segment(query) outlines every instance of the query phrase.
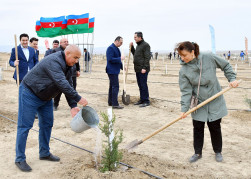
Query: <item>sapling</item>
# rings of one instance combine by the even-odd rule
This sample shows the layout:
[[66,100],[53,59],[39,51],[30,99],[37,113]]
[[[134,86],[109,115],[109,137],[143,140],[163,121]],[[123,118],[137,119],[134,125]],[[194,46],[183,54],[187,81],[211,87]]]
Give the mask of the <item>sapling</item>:
[[116,171],[119,165],[118,165],[122,158],[123,157],[122,152],[121,153],[118,149],[119,144],[122,142],[123,138],[123,134],[122,130],[118,130],[114,131],[113,129],[116,119],[115,115],[114,114],[111,120],[109,120],[109,115],[103,112],[101,113],[102,119],[102,125],[100,122],[99,127],[103,134],[104,133],[107,138],[106,143],[107,144],[103,145],[104,151],[104,157],[102,158],[100,171],[102,172],[109,171]]

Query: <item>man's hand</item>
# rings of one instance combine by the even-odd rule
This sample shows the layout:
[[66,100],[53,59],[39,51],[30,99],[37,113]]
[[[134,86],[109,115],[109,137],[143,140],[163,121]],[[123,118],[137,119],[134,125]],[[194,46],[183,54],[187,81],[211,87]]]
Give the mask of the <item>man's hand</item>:
[[184,111],[183,113],[181,113],[180,117],[183,119],[187,117],[187,114],[186,116]]
[[147,70],[143,69],[141,71],[142,74],[146,73],[146,71]]
[[125,60],[125,56],[123,55],[121,55],[121,60]]
[[88,103],[86,99],[83,98],[82,97],[78,103],[81,105],[86,106]]
[[129,47],[132,47],[133,46],[133,42],[130,42]]
[[71,109],[71,114],[73,118],[80,110],[79,107],[75,107]]
[[19,60],[15,60],[14,62],[14,66],[18,66],[19,64]]
[[239,85],[237,80],[230,82],[229,86],[233,87],[234,88],[238,87],[238,85]]
[[79,77],[80,76],[80,72],[78,71],[76,71],[76,76]]

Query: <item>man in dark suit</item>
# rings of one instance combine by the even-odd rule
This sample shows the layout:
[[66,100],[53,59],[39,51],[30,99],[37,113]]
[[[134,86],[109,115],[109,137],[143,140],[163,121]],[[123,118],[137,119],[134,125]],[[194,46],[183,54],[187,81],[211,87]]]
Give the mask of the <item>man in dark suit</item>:
[[[11,56],[9,62],[10,66],[14,67],[15,68],[18,64],[19,72],[19,82],[20,84],[24,77],[28,72],[28,71],[32,69],[38,62],[37,56],[36,56],[34,48],[28,46],[29,38],[30,37],[26,34],[21,34],[20,37],[20,44],[17,48],[18,52],[18,59],[16,59],[15,52],[15,48],[12,49]],[[13,77],[17,82],[17,78],[16,69],[13,76]]]
[[39,62],[39,56],[38,43],[39,40],[37,38],[33,37],[30,39],[30,47],[34,48],[35,49],[35,53],[37,57],[37,58]]
[[88,49],[84,48],[84,53],[85,59],[84,57],[85,65],[85,72],[89,72],[89,69],[90,63],[89,63],[91,59],[90,58],[90,53],[86,50]]
[[109,84],[108,104],[108,105],[113,107],[115,109],[123,109],[123,107],[119,105],[118,100],[119,84],[119,80],[118,76],[120,72],[120,69],[122,69],[122,64],[121,60],[124,60],[125,58],[126,57],[122,56],[118,47],[120,47],[123,43],[123,38],[119,36],[115,39],[115,40],[107,49],[106,53],[107,61],[106,72],[108,75],[110,83]]
[[54,49],[58,48],[59,46],[59,41],[58,40],[54,40],[52,46],[54,47],[52,49],[48,49],[45,53],[45,56],[43,57],[50,55]]

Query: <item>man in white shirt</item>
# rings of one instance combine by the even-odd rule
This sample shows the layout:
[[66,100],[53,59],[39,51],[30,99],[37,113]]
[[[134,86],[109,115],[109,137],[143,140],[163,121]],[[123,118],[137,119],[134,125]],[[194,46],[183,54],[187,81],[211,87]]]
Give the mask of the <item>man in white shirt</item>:
[[[20,37],[20,44],[17,48],[18,52],[18,59],[16,59],[15,52],[15,48],[12,49],[11,56],[9,62],[10,66],[14,67],[14,68],[18,67],[19,69],[19,83],[20,81],[20,84],[24,77],[28,72],[30,70],[38,63],[38,59],[36,54],[34,48],[28,46],[29,38],[30,37],[26,34],[21,34]],[[17,78],[16,69],[13,76],[13,77],[17,82]]]

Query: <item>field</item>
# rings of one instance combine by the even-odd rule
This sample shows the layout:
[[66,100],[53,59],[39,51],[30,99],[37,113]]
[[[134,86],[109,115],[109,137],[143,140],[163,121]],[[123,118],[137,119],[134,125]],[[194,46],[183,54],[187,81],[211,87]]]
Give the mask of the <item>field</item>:
[[[251,113],[246,110],[250,108],[245,102],[246,98],[251,98],[251,68],[245,63],[230,61],[233,67],[238,63],[237,79],[242,79],[243,81],[239,88],[233,89],[224,95],[230,113],[222,121],[223,149],[222,153],[224,158],[223,163],[216,163],[207,126],[205,128],[205,134],[203,156],[198,162],[191,164],[187,161],[193,155],[193,130],[191,116],[179,121],[145,142],[132,152],[123,150],[126,145],[135,139],[142,139],[164,125],[178,118],[180,114],[180,93],[178,83],[178,72],[180,68],[178,60],[174,60],[172,64],[169,60],[160,57],[158,61],[151,62],[151,72],[149,73],[148,84],[151,100],[151,106],[142,109],[132,104],[139,99],[139,92],[133,67],[132,60],[130,64],[127,86],[127,92],[131,97],[131,104],[122,110],[112,110],[116,116],[115,130],[119,128],[123,130],[124,140],[120,147],[124,154],[122,162],[155,175],[162,178],[251,178]],[[54,139],[50,141],[51,152],[62,159],[59,163],[40,161],[38,153],[38,133],[30,130],[26,149],[27,163],[34,169],[29,173],[23,173],[14,165],[15,155],[16,124],[0,116],[0,156],[1,160],[0,165],[1,178],[82,178],[86,179],[107,178],[139,179],[150,178],[149,176],[135,169],[129,169],[123,166],[116,172],[101,173],[95,169],[92,154],[66,144]],[[106,60],[100,56],[95,56],[92,68],[92,73],[82,73],[77,82],[77,90],[99,114],[107,111],[108,76],[105,72]],[[88,130],[82,133],[74,133],[70,127],[71,116],[69,107],[63,94],[58,110],[54,112],[54,126],[52,132],[52,136],[89,150],[93,151],[95,146],[96,134],[95,130]],[[18,88],[12,76],[15,69],[6,64],[11,54],[0,53],[0,67],[2,67],[2,79],[0,83],[0,114],[16,121],[18,110]],[[228,83],[222,71],[218,70],[217,75],[223,88],[227,87]],[[119,101],[121,105],[121,93],[123,89],[122,71],[121,70]],[[38,130],[38,122],[36,118],[33,129]]]

